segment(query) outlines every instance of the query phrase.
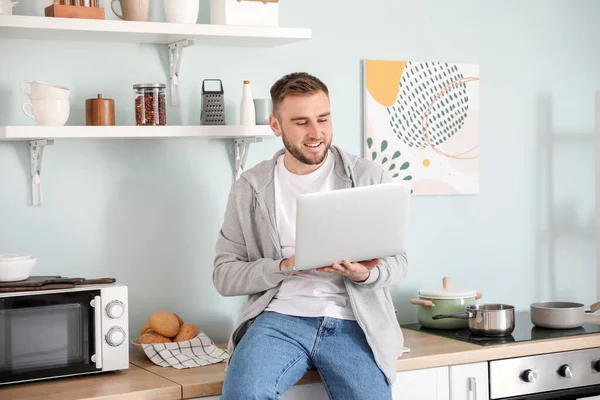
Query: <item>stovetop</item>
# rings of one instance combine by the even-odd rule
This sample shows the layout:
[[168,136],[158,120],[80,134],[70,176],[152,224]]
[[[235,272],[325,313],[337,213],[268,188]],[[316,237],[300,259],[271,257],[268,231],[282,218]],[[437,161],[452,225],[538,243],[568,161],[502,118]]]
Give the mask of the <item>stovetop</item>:
[[548,329],[536,327],[530,320],[530,313],[527,311],[515,312],[515,328],[510,336],[500,337],[490,337],[476,336],[472,335],[468,329],[448,330],[426,328],[417,323],[400,325],[402,328],[440,336],[456,340],[477,344],[482,346],[486,346],[545,339],[595,333],[600,333],[600,325],[584,323],[581,327],[570,329]]

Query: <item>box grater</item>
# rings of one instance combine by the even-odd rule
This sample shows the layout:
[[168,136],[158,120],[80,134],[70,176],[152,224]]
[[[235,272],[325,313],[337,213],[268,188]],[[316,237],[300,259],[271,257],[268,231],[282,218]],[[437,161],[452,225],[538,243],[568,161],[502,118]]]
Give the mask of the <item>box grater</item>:
[[[202,99],[201,122],[202,125],[225,125],[225,117],[224,94],[222,83],[220,79],[205,79],[202,83]],[[218,81],[220,86],[220,90],[206,90],[205,85],[206,81]]]

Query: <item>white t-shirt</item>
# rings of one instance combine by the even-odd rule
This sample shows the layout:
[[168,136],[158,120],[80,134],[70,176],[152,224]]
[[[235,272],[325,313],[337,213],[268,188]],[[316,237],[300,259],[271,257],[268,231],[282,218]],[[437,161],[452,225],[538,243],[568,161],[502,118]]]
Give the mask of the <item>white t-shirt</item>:
[[[291,315],[311,317],[322,316],[354,320],[355,318],[345,286],[341,275],[311,270],[307,270],[291,276],[286,276],[278,292],[265,310]],[[335,159],[333,154],[330,150],[326,160],[320,168],[310,174],[302,175],[293,174],[285,167],[282,154],[278,159],[274,178],[276,218],[284,258],[289,258],[295,254],[295,239],[296,197],[302,194],[323,191],[333,190],[333,175]]]

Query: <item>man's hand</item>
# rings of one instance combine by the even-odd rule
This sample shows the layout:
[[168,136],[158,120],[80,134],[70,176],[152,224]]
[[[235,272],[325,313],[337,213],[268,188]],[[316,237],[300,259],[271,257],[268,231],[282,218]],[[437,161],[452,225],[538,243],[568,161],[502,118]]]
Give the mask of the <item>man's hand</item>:
[[383,261],[379,258],[358,262],[351,262],[345,259],[342,264],[334,263],[332,266],[317,268],[317,271],[332,272],[345,276],[351,280],[357,282],[364,282],[369,278],[371,269],[372,269]]
[[[284,259],[280,262],[280,271],[283,271],[289,269],[293,269],[295,264],[295,256],[292,256],[292,257]],[[294,272],[289,272],[291,273],[284,273],[285,276],[290,276],[294,274]]]

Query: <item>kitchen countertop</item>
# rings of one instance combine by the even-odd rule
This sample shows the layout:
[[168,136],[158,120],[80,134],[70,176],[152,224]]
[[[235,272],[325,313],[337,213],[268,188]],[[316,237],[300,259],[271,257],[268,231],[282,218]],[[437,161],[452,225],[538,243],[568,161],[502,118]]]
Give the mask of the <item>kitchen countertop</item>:
[[0,386],[0,399],[5,400],[101,400],[115,400],[119,399],[126,400],[172,400],[181,399],[182,387],[175,383],[136,366],[130,364],[129,369],[116,372],[108,372],[90,375],[3,386]]
[[553,352],[576,350],[588,348],[600,347],[600,334],[589,334],[557,338],[528,341],[489,346],[483,346],[414,331],[403,329],[403,333],[405,337],[405,344],[412,351],[404,354],[396,363],[398,372],[419,369],[479,362]]
[[[130,354],[130,362],[137,366],[181,385],[184,399],[198,397],[220,395],[225,376],[225,362],[202,367],[179,370],[172,368],[159,366],[153,363],[146,357],[137,352]],[[315,383],[320,381],[320,377],[316,371],[309,371],[297,384]]]
[[[119,399],[132,400],[167,400],[219,395],[225,376],[225,363],[215,364],[209,366],[179,370],[169,367],[159,367],[137,352],[131,352],[130,357],[130,368],[124,371],[79,377],[13,385],[0,388],[0,399],[5,400],[115,400]],[[544,353],[600,347],[600,334],[591,334],[490,346],[482,346],[410,330],[404,328],[405,345],[412,350],[397,360],[397,371],[404,371],[484,361]],[[298,384],[319,382],[320,378],[316,371],[310,371]],[[600,315],[586,315],[586,322],[600,323]]]

